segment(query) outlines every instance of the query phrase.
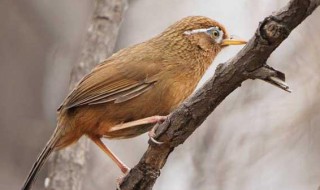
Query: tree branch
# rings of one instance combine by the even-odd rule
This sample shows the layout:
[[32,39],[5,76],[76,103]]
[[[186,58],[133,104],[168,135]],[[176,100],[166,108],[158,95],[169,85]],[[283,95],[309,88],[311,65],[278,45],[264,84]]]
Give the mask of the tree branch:
[[[70,89],[73,89],[80,79],[94,67],[95,65],[111,55],[113,51],[124,12],[127,6],[127,0],[96,0],[95,9],[93,14],[93,18],[90,24],[87,32],[85,42],[81,54],[80,61],[76,64],[74,66],[71,74]],[[52,190],[80,190],[85,173],[86,160],[86,154],[88,151],[88,139],[81,139],[76,145],[54,153],[49,162],[49,173],[45,183],[46,188]]]
[[130,172],[124,179],[120,186],[122,190],[150,190],[153,186],[160,174],[160,170],[165,164],[168,157],[175,147],[183,143],[201,124],[214,109],[232,92],[241,85],[242,82],[248,79],[261,79],[273,84],[285,90],[289,90],[284,81],[284,74],[271,68],[266,66],[266,62],[271,53],[287,38],[291,31],[316,9],[320,5],[320,0],[291,0],[287,6],[264,19],[260,24],[255,34],[244,48],[231,60],[224,64],[219,64],[213,77],[200,89],[171,114],[166,121],[159,126],[156,132],[156,139],[165,143],[161,145],[156,145],[149,141],[149,146],[140,161]]

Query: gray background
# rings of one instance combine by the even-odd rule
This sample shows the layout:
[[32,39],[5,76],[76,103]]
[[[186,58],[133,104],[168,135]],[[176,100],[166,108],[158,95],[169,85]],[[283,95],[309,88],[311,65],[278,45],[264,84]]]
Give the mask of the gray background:
[[[193,135],[171,155],[154,188],[160,190],[200,189],[225,190],[267,190],[271,189],[294,190],[316,190],[320,183],[320,140],[319,115],[320,101],[318,93],[320,89],[319,65],[320,53],[320,25],[319,21],[320,11],[318,10],[295,30],[290,36],[271,56],[268,63],[278,69],[285,72],[293,93],[289,94],[261,81],[245,81],[241,87],[231,94]],[[55,110],[66,95],[71,67],[77,62],[93,6],[92,0],[58,0],[54,1],[44,0],[0,0],[0,111],[0,189],[20,189],[24,179],[37,155],[47,141],[55,126]],[[229,32],[247,39],[253,35],[259,21],[288,2],[284,0],[222,0],[131,0],[120,33],[117,45],[118,49],[143,41],[159,33],[175,21],[190,15],[204,15],[217,20],[225,25]],[[83,190],[104,189],[115,189],[115,180],[121,173],[107,156],[96,147],[92,146],[89,157],[89,165]],[[147,147],[147,135],[133,139],[117,141],[104,140],[130,167],[135,165]],[[212,75],[217,64],[226,61],[242,47],[229,47],[220,54],[204,78],[202,82]],[[34,189],[43,189],[43,179],[46,174],[45,167]]]

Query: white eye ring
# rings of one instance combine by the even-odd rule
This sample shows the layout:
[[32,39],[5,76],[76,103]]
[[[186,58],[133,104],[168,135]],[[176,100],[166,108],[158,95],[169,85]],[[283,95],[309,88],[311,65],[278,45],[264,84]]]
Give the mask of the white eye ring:
[[[213,40],[217,43],[221,43],[222,42],[224,33],[223,32],[219,27],[209,27],[211,28],[196,29],[188,31],[185,31],[184,34],[189,35],[200,33],[205,33],[209,35],[214,35],[215,39]],[[217,36],[215,35],[218,34]]]
[[216,27],[211,30],[211,34],[213,35],[215,39],[214,40],[215,42],[220,44],[222,42],[224,33],[223,32],[220,28]]

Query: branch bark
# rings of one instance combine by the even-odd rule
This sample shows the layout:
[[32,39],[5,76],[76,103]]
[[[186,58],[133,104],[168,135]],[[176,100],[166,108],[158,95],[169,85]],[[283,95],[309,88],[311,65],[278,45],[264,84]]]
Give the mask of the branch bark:
[[[171,114],[166,121],[159,126],[156,132],[156,140],[165,143],[161,145],[156,145],[149,141],[149,146],[140,161],[130,172],[124,179],[120,186],[121,190],[151,190],[160,174],[160,170],[165,164],[168,157],[175,147],[181,144],[196,130],[212,111],[232,92],[237,88],[240,87],[242,82],[248,79],[261,79],[274,84],[286,91],[286,85],[277,84],[277,81],[284,81],[284,75],[280,72],[273,69],[266,65],[266,62],[271,53],[285,40],[293,29],[298,25],[319,6],[320,0],[291,0],[287,6],[267,17],[261,22],[254,35],[243,49],[231,60],[224,64],[219,64],[213,77],[200,89]],[[273,77],[279,78],[270,82]]]
[[[70,89],[73,89],[77,82],[97,64],[112,54],[116,41],[121,22],[128,3],[127,0],[96,0],[95,8],[92,21],[89,26],[86,36],[85,42],[81,54],[80,61],[74,67],[71,74]],[[49,173],[45,183],[46,189],[55,190],[80,190],[85,173],[86,163],[86,154],[88,151],[88,139],[82,139],[75,145],[58,152],[54,153],[49,162]]]

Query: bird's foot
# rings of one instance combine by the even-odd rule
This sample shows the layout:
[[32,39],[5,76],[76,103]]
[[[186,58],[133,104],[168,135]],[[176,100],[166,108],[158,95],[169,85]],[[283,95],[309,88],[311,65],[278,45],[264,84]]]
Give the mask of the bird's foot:
[[159,123],[157,123],[148,133],[149,139],[154,143],[158,145],[160,145],[164,143],[165,142],[160,142],[154,139],[155,135],[156,136],[155,132],[159,125]]
[[165,142],[160,142],[154,139],[155,135],[156,136],[155,132],[159,126],[167,117],[168,116],[156,116],[158,120],[157,121],[156,125],[154,125],[152,129],[148,132],[148,135],[151,141],[156,144],[159,145],[163,144]]
[[129,174],[131,169],[127,167],[126,168],[122,168],[121,170],[123,173],[121,176],[116,179],[117,189],[117,190],[121,190],[120,186],[122,183],[125,177]]
[[130,171],[132,169],[123,164],[120,169],[121,169],[121,172],[125,175],[127,175]]

